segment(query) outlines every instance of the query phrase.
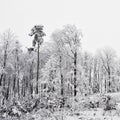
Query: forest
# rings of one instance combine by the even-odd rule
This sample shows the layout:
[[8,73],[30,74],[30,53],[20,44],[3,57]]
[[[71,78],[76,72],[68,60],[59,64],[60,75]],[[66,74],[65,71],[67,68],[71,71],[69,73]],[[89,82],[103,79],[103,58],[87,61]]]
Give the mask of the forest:
[[111,120],[110,115],[116,120],[120,118],[120,59],[117,55],[115,50],[109,47],[97,50],[96,53],[93,54],[88,51],[83,51],[82,46],[82,42],[84,35],[78,26],[68,24],[64,26],[60,29],[56,29],[51,35],[48,41],[44,41],[44,36],[48,36],[44,31],[44,25],[35,25],[28,33],[31,40],[32,37],[31,46],[32,47],[28,46],[24,51],[21,44],[18,40],[17,35],[12,31],[10,29],[0,34],[0,99],[0,120],[102,120],[105,118]]

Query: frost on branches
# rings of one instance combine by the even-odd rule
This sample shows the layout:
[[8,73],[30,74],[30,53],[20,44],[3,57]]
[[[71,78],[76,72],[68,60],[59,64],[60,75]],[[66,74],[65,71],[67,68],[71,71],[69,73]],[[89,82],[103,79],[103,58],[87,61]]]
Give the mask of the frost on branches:
[[22,46],[13,32],[9,30],[4,32],[0,37],[0,101],[0,119],[3,120],[106,120],[115,120],[120,119],[120,63],[114,50],[110,48],[105,48],[98,51],[94,55],[88,52],[82,50],[82,44],[83,36],[81,30],[74,25],[67,25],[60,29],[55,30],[47,42],[45,41],[45,37],[44,29],[43,25],[35,25],[31,30],[29,35],[34,37],[32,42],[31,40],[31,47],[27,47],[25,51],[22,48]]

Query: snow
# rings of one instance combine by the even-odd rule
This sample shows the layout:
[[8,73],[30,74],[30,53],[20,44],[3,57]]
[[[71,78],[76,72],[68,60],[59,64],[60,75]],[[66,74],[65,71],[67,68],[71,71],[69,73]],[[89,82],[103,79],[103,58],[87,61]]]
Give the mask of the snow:
[[97,111],[98,112],[89,111],[85,111],[83,115],[77,116],[73,115],[75,116],[68,116],[64,119],[67,120],[120,120],[120,117],[118,116],[114,116],[104,115],[106,116],[101,115],[101,112]]
[[72,117],[68,116],[68,118],[67,116],[65,120],[120,120],[120,117],[115,116],[113,117],[108,116],[106,117],[100,116],[102,117],[88,117],[90,116],[82,117]]
[[[116,111],[107,112],[105,113],[105,112],[103,109],[99,108],[95,109],[89,110],[82,111],[82,110],[75,113],[75,112],[72,114],[66,114],[66,112],[64,111],[59,111],[55,113],[50,117],[42,118],[40,114],[35,114],[34,113],[33,118],[35,118],[35,120],[42,120],[40,119],[47,120],[120,120],[120,116],[116,114],[113,114],[114,112],[116,113]],[[103,114],[104,112],[105,114],[104,116]],[[78,113],[80,114],[77,114]]]
[[[35,120],[120,120],[120,102],[117,102],[116,106],[116,110],[112,109],[114,110],[109,110],[105,111],[102,107],[91,108],[85,109],[81,109],[79,108],[79,104],[82,104],[84,100],[88,102],[88,100],[95,102],[99,100],[101,97],[101,95],[99,94],[95,94],[97,95],[93,95],[86,97],[82,97],[78,99],[80,100],[74,101],[75,106],[72,108],[76,107],[79,109],[75,109],[71,111],[67,110],[69,109],[64,109],[64,108],[60,111],[56,111],[52,113],[47,109],[41,109],[36,112],[34,111],[33,113],[29,113],[28,116],[26,113],[26,117],[29,118],[33,118]],[[108,93],[110,94],[105,94],[106,96],[108,95],[114,98],[114,99],[118,99],[119,96],[120,98],[120,93]],[[14,106],[12,110],[14,114],[19,114],[17,115],[21,116],[21,112],[19,112],[19,110],[15,107]],[[6,117],[6,113],[5,112],[2,116],[5,118]],[[21,105],[20,103],[17,104]],[[27,120],[26,118],[25,120]]]
[[120,92],[116,92],[118,93],[109,93],[105,94],[108,95],[112,97],[118,102],[120,102]]

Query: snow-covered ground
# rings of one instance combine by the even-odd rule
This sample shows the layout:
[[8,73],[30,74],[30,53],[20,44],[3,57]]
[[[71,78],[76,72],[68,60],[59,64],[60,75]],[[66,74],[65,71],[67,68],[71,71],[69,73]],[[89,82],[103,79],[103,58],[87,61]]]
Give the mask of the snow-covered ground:
[[79,117],[73,116],[74,117],[67,116],[65,120],[120,120],[120,117],[114,116],[113,117],[107,116],[101,116],[97,117],[99,116],[93,117],[95,116],[91,117],[93,116],[86,116],[82,117],[84,116]]
[[120,116],[115,112],[117,111],[106,112],[104,116],[104,111],[102,109],[98,109],[95,111],[96,110],[87,111],[83,111],[79,112],[79,115],[67,116],[66,115],[65,120],[120,120]]
[[68,113],[67,115],[65,111],[53,113],[55,114],[50,117],[46,117],[45,119],[40,117],[40,114],[33,115],[33,116],[35,119],[36,120],[120,120],[120,116],[118,114],[115,110],[111,111],[104,112],[106,111],[102,110],[104,109],[98,108],[94,110],[88,110],[82,111],[81,109],[81,111],[70,114]]
[[[25,113],[24,119],[21,117],[19,120],[120,120],[120,101],[117,99],[120,99],[120,93],[110,93],[108,94],[101,95],[99,94],[92,95],[85,97],[77,97],[80,99],[78,99],[73,102],[73,99],[72,102],[74,103],[72,107],[72,108],[69,109],[65,107],[60,109],[55,110],[54,112],[49,110],[49,109],[44,108],[40,109],[37,111],[33,111],[29,113]],[[94,103],[101,100],[101,96],[110,96],[116,100],[115,107],[115,109],[107,110],[106,110],[102,107],[94,107],[96,108],[89,107],[90,104],[88,103],[93,102],[94,105]],[[12,106],[12,114],[20,116],[22,116],[21,112],[17,108],[16,106]],[[86,104],[87,103],[88,105],[85,110],[83,104]],[[4,119],[7,116],[5,111],[5,113],[6,114],[2,115]],[[83,106],[81,107],[80,108],[81,103]],[[15,120],[18,120],[17,117]],[[114,103],[115,102],[111,103],[114,104]],[[10,118],[9,120],[11,120]]]

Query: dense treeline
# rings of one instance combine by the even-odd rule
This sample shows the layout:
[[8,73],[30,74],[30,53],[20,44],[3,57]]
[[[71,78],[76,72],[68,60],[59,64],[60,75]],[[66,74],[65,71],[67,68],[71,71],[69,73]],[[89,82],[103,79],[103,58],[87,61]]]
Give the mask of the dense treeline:
[[[37,98],[41,100],[48,102],[48,100],[55,99],[59,97],[68,99],[69,98],[85,95],[88,95],[96,93],[101,93],[116,92],[120,91],[120,62],[116,55],[115,51],[113,49],[109,48],[102,49],[96,52],[96,54],[94,55],[81,49],[82,43],[82,37],[84,37],[81,32],[76,26],[72,25],[67,25],[60,29],[56,30],[51,36],[49,42],[44,42],[40,44],[39,53],[39,69],[37,72],[38,60],[38,46],[34,45],[34,49],[28,48],[27,52],[23,51],[21,47],[22,47],[16,36],[9,30],[2,34],[0,38],[0,51],[1,49],[0,56],[0,94],[1,106],[12,104],[13,100],[14,99],[23,101],[32,99]],[[38,87],[38,92],[36,92],[36,87]]]

